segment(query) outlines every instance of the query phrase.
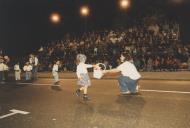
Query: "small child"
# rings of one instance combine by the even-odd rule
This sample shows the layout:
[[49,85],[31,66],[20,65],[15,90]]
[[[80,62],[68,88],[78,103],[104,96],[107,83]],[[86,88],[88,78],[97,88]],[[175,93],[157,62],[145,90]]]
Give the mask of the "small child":
[[25,67],[24,65],[23,69],[25,72],[25,79],[28,80],[26,81],[31,80],[31,76],[32,72],[31,73],[32,69],[32,66],[28,63],[30,62],[26,62]]
[[91,87],[91,83],[88,73],[87,68],[92,68],[97,66],[93,65],[85,64],[86,59],[87,59],[85,55],[83,54],[78,54],[76,60],[77,58],[77,69],[76,73],[78,78],[78,82],[77,83],[80,87],[80,88],[76,90],[76,95],[79,96],[80,96],[81,91],[85,92],[83,94],[83,100],[89,100],[89,98],[87,94],[87,90],[90,85]]
[[20,63],[16,63],[14,66],[15,76],[15,80],[17,81],[21,80],[20,73],[21,75],[21,70],[19,64]]
[[52,73],[52,74],[54,78],[54,86],[60,86],[59,83],[59,74],[58,74],[60,62],[59,60],[55,62],[53,66]]

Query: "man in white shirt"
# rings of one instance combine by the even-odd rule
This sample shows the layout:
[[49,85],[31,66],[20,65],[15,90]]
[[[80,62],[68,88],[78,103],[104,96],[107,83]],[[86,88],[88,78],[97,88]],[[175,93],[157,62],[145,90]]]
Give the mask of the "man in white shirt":
[[108,70],[104,71],[104,74],[109,73],[116,73],[120,72],[121,74],[121,75],[118,79],[120,90],[122,94],[129,94],[138,92],[137,84],[138,80],[142,77],[141,76],[137,70],[134,64],[130,62],[129,61],[130,57],[131,58],[128,53],[122,53],[120,59],[122,63],[122,64],[117,67],[117,68],[110,70]]

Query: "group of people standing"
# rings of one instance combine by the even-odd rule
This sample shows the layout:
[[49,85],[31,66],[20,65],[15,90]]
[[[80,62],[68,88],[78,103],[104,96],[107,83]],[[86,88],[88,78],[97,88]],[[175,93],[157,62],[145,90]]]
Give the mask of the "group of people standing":
[[[37,80],[38,65],[39,65],[38,59],[37,56],[36,56],[32,54],[29,56],[29,59],[25,64],[23,68],[23,70],[25,73],[25,79],[26,81],[33,80]],[[14,66],[15,75],[15,79],[16,81],[21,80],[21,71],[19,63],[16,63]]]
[[[38,65],[39,65],[38,59],[36,55],[31,54],[29,57],[28,61],[27,61],[23,67],[22,69],[19,63],[18,61],[16,64],[15,63],[13,70],[14,68],[14,76],[16,81],[20,81],[21,79],[21,74],[22,70],[23,69],[25,76],[25,80],[28,81],[33,80],[37,80]],[[4,56],[6,57],[0,57],[0,82],[4,82],[10,79],[8,79],[8,74],[10,69],[8,65],[8,63],[10,60],[8,56]]]

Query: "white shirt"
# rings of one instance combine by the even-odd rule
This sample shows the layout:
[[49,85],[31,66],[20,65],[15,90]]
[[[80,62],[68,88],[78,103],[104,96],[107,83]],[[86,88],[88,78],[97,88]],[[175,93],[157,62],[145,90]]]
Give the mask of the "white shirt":
[[58,66],[59,65],[55,64],[53,66],[52,72],[58,72]]
[[8,68],[7,67],[4,63],[0,63],[0,71],[4,71]]
[[23,70],[28,72],[32,70],[32,66],[30,65],[25,65],[23,68]]
[[80,76],[80,74],[84,74],[88,73],[87,68],[92,68],[94,66],[92,65],[83,63],[79,63],[79,65],[77,65],[77,72],[76,72],[78,79]]
[[37,66],[38,64],[38,58],[36,56],[34,60],[36,61],[34,61],[34,65]]
[[134,80],[136,80],[140,78],[141,76],[137,70],[134,64],[131,63],[127,61],[125,61],[125,62],[118,66],[117,69],[121,71],[121,74],[124,76],[126,76]]
[[36,66],[38,65],[38,58],[36,57],[32,58],[31,56],[29,59],[29,63],[31,64],[35,64],[33,65]]
[[17,64],[14,65],[14,70],[16,71],[20,71],[20,66]]

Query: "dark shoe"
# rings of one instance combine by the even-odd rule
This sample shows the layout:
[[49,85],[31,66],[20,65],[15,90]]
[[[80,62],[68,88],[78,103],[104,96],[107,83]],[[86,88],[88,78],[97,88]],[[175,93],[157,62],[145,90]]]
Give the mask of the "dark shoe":
[[86,95],[88,94],[84,94],[83,97],[84,102],[85,101],[89,101],[91,99]]
[[77,97],[78,95],[78,98],[81,94],[79,93],[81,92],[80,89],[77,89],[75,93]]
[[135,93],[131,93],[131,95],[143,95],[139,92],[133,92]]
[[58,82],[56,82],[55,81],[54,86],[60,86],[59,82],[60,84],[59,80]]

